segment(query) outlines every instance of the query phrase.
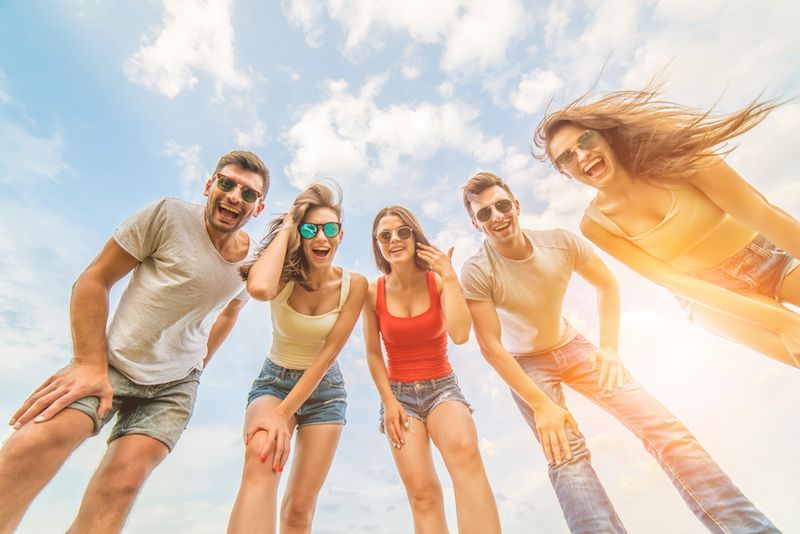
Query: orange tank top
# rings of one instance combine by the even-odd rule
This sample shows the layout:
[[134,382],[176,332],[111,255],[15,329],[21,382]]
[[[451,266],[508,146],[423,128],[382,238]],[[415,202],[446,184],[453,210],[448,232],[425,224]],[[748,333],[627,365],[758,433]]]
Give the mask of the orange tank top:
[[447,356],[447,333],[434,273],[429,271],[427,275],[427,285],[430,303],[428,310],[418,315],[410,317],[395,317],[388,312],[385,295],[385,276],[380,276],[377,282],[376,311],[379,328],[387,356],[387,368],[389,380],[407,382],[440,378],[453,372]]

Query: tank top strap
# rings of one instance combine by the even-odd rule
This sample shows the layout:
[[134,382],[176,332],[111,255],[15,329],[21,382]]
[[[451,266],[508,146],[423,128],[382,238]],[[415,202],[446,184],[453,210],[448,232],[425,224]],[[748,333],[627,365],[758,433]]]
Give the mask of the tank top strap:
[[351,276],[349,271],[343,268],[342,269],[342,277],[339,300],[338,309],[341,310],[347,300],[349,293]]
[[611,233],[618,236],[628,238],[627,234],[610,218],[599,209],[592,204],[589,204],[584,211],[585,216]]
[[377,280],[376,295],[376,300],[375,309],[377,314],[382,314],[386,310],[385,295],[385,275],[380,275]]
[[427,271],[427,286],[429,295],[430,303],[430,308],[440,307],[440,295],[437,287],[436,280],[436,276],[434,271]]
[[290,280],[286,284],[276,297],[271,301],[275,303],[280,303],[288,301],[293,289],[294,285],[294,281]]

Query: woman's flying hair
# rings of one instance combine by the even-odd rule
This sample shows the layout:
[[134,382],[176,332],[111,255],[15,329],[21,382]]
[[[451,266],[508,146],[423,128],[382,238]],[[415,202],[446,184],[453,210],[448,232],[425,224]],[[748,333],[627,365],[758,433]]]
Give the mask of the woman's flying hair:
[[[298,226],[304,219],[308,211],[318,208],[329,208],[337,214],[338,222],[342,223],[342,194],[341,189],[336,182],[330,179],[326,179],[325,183],[314,183],[309,186],[296,197],[290,209],[292,216],[292,224]],[[308,274],[309,263],[301,246],[301,239],[298,230],[290,234],[281,274],[281,282],[295,281],[308,291],[312,291],[309,285]],[[269,222],[266,236],[261,240],[254,259],[240,268],[241,277],[246,280],[252,266],[278,234],[283,225],[285,214],[280,214]]]
[[759,123],[774,109],[784,103],[774,99],[760,101],[760,95],[744,107],[730,114],[718,114],[711,110],[696,110],[660,99],[661,83],[650,82],[644,89],[611,92],[589,102],[591,96],[588,92],[561,109],[545,115],[538,125],[533,135],[534,157],[540,160],[554,159],[558,155],[549,153],[549,144],[558,130],[569,124],[598,131],[611,145],[621,163],[632,177],[653,182],[676,182],[714,162],[715,157],[729,153],[734,147],[726,148],[722,146],[728,141],[748,131]]

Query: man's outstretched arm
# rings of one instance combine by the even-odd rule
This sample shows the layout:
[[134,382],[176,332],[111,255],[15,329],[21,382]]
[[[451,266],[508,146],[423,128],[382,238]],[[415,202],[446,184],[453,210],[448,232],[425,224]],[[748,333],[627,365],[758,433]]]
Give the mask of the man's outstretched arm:
[[568,439],[565,430],[568,423],[577,434],[577,424],[570,413],[552,401],[529,377],[502,344],[500,335],[501,331],[499,319],[493,303],[486,301],[467,300],[473,322],[474,330],[483,356],[513,391],[528,404],[535,414],[536,430],[545,453],[548,464],[560,464],[563,458],[568,460],[572,457]]
[[13,416],[9,424],[17,428],[32,420],[39,422],[49,420],[72,402],[88,396],[97,396],[100,400],[97,416],[102,417],[111,409],[113,390],[108,378],[108,363],[106,331],[109,309],[109,293],[112,286],[137,266],[139,261],[123,249],[115,240],[110,239],[99,254],[78,278],[73,286],[70,307],[70,316],[74,355],[69,365],[49,377],[30,395]]

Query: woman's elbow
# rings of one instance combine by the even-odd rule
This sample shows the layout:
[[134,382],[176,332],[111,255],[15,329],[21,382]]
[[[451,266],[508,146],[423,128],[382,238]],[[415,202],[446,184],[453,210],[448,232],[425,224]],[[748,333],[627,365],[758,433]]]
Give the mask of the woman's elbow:
[[271,301],[276,295],[274,288],[255,282],[248,281],[246,287],[249,294],[253,299],[261,301]]
[[470,330],[469,328],[451,333],[450,337],[453,343],[457,345],[462,345],[466,343],[469,339]]

